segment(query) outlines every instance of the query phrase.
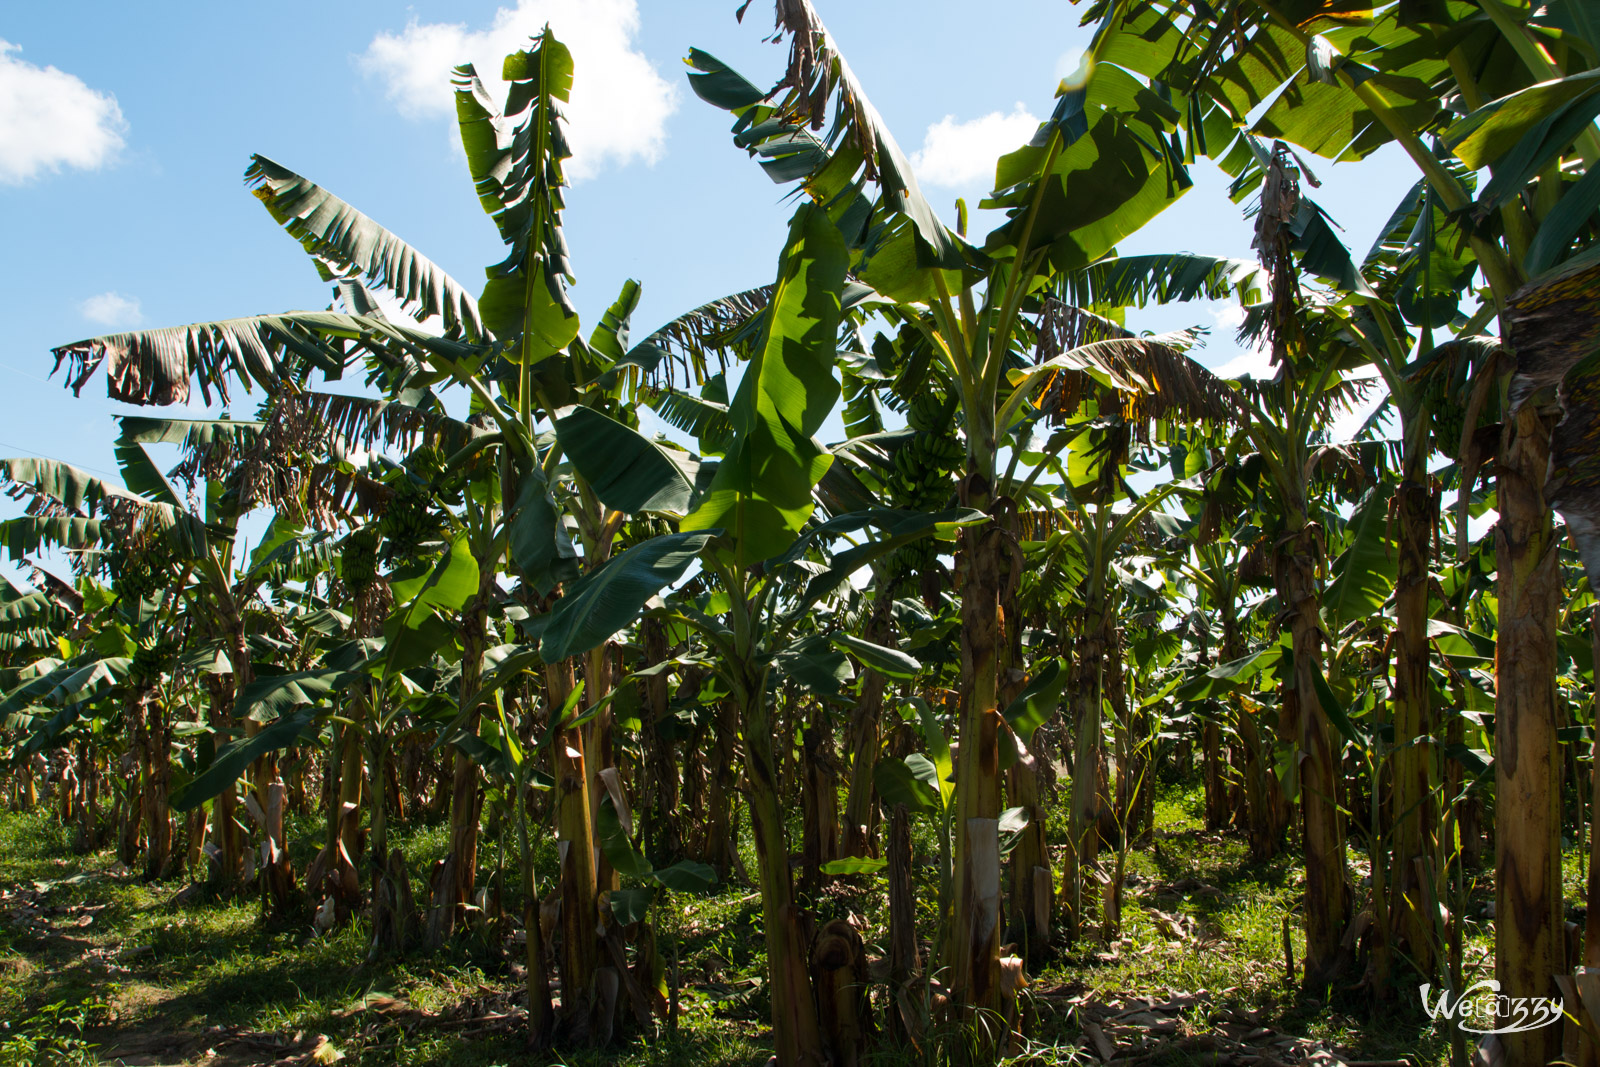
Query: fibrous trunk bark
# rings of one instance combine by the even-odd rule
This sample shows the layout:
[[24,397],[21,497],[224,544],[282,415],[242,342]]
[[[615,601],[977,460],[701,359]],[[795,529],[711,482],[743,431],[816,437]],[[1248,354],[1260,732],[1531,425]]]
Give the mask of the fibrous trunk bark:
[[[961,594],[961,663],[963,684],[955,799],[952,930],[947,949],[952,1005],[959,1007],[962,1022],[981,1025],[974,1042],[978,1057],[1000,1037],[989,1024],[1004,1012],[999,963],[1001,927],[997,820],[1000,813],[999,732],[1001,717],[997,704],[1001,565],[1004,533],[997,521],[962,530],[958,553],[966,568]],[[991,510],[990,488],[981,474],[971,473],[962,488],[967,507]]]
[[1090,868],[1096,861],[1100,845],[1100,794],[1099,769],[1102,758],[1101,718],[1103,662],[1105,641],[1103,607],[1095,602],[1086,606],[1077,646],[1071,706],[1075,741],[1072,766],[1071,806],[1062,887],[1067,910],[1067,937],[1074,942],[1087,928],[1087,910],[1095,889],[1085,883],[1091,880]]
[[[868,669],[864,674],[849,728],[850,761],[848,790],[843,820],[843,855],[867,857],[876,853],[876,810],[873,777],[880,745],[880,718],[883,706],[886,678],[878,672]],[[889,619],[890,598],[883,596],[876,604],[864,639],[876,644],[892,646],[893,640]]]
[[887,847],[889,907],[889,1001],[888,1006],[889,1030],[903,1046],[919,1035],[914,1033],[913,1022],[916,1016],[913,1006],[911,983],[919,968],[915,923],[915,904],[909,812],[904,804],[896,804],[891,814]]
[[[480,777],[476,763],[461,749],[456,747],[452,771],[449,850],[435,876],[427,935],[428,943],[435,948],[449,939],[472,903],[475,884],[481,802]],[[477,703],[485,641],[485,623],[494,575],[493,567],[480,568],[480,587],[474,600],[464,607],[460,633],[462,648],[458,705],[467,715],[461,730],[469,738],[477,735],[481,713]]]
[[[1556,627],[1561,582],[1551,516],[1542,492],[1549,462],[1549,424],[1531,402],[1518,409],[1502,429],[1498,474],[1499,519],[1495,528],[1499,610],[1496,658],[1496,973],[1502,997],[1533,998],[1558,996],[1552,977],[1566,971],[1560,864],[1560,750],[1557,736],[1556,677]],[[1560,1053],[1561,1028],[1546,1027],[1500,1035],[1510,1065],[1546,1063]]]
[[771,716],[767,706],[765,677],[748,678],[739,696],[744,737],[745,766],[753,835],[757,854],[773,1018],[773,1038],[778,1067],[821,1067],[826,1061],[809,972],[808,923],[795,899],[789,860],[789,849],[781,806]]
[[[1584,967],[1600,969],[1600,818],[1595,817],[1600,814],[1600,731],[1596,731],[1591,750],[1591,792],[1590,853],[1586,892],[1587,911],[1583,939],[1582,963]],[[1600,1067],[1600,1044],[1590,1038],[1586,1030],[1581,1030],[1578,1067]],[[1590,611],[1591,653],[1594,663],[1600,664],[1600,605]],[[1600,688],[1596,689],[1593,716],[1600,716]],[[1577,1010],[1588,1010],[1590,1005],[1580,1005]],[[1591,717],[1592,722],[1600,721],[1600,717]],[[1600,1009],[1599,1003],[1593,1008]]]
[[169,873],[172,844],[171,815],[168,800],[170,777],[170,724],[154,687],[142,687],[133,695],[130,711],[136,730],[140,763],[140,804],[145,830],[145,858],[144,875],[147,880],[159,880]]
[[[557,736],[553,754],[557,818],[562,926],[562,1025],[579,1043],[593,1039],[597,1000],[594,982],[599,960],[596,932],[598,925],[595,849],[583,739],[579,729],[562,728]],[[553,711],[562,707],[576,684],[571,660],[545,666],[550,706]]]
[[[1406,428],[1401,483],[1394,496],[1398,531],[1398,571],[1395,595],[1395,683],[1391,700],[1395,750],[1391,760],[1393,878],[1389,908],[1393,937],[1424,981],[1435,976],[1437,954],[1434,914],[1443,894],[1443,865],[1438,834],[1439,813],[1436,796],[1440,783],[1439,749],[1434,741],[1438,727],[1429,700],[1429,555],[1433,532],[1431,496],[1425,481],[1427,427],[1420,413],[1412,411]],[[1429,872],[1428,884],[1422,882],[1423,871]]]
[[[679,768],[670,733],[671,729],[668,674],[663,670],[639,680],[643,725],[641,736],[646,781],[645,794],[641,812],[649,856],[658,868],[669,865],[683,857],[683,838],[679,820]],[[640,623],[645,667],[664,664],[670,655],[665,625],[661,620],[647,616]]]
[[1316,693],[1322,667],[1320,616],[1320,590],[1316,575],[1320,547],[1317,533],[1298,506],[1288,509],[1287,527],[1277,560],[1279,592],[1291,627],[1294,670],[1283,691],[1285,718],[1296,726],[1298,739],[1302,832],[1306,871],[1305,910],[1307,938],[1303,980],[1307,989],[1319,989],[1335,978],[1349,957],[1341,942],[1351,915],[1350,896],[1346,875],[1344,829],[1340,819],[1332,730]]

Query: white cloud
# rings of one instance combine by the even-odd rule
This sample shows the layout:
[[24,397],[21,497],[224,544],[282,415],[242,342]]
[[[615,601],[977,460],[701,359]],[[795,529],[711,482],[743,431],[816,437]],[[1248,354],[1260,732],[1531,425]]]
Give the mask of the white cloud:
[[16,185],[26,182],[44,172],[54,173],[65,167],[93,170],[111,161],[124,144],[122,133],[126,125],[114,96],[90,88],[79,78],[51,66],[39,67],[12,55],[21,47],[0,38],[0,183]]
[[1212,368],[1213,373],[1223,378],[1235,378],[1248,375],[1259,378],[1270,378],[1275,372],[1271,365],[1271,351],[1258,346],[1245,349],[1239,348],[1234,336],[1246,317],[1244,309],[1236,303],[1226,302],[1216,302],[1206,307],[1215,324],[1214,334],[1223,344],[1235,347],[1237,353],[1225,363]]
[[1234,334],[1244,322],[1246,317],[1246,313],[1243,307],[1236,303],[1224,302],[1211,304],[1207,309],[1219,330],[1226,330]]
[[143,320],[140,301],[114,291],[109,291],[88,298],[81,303],[80,311],[84,318],[98,325],[115,328],[138,326]]
[[451,68],[470,61],[497,100],[503,100],[504,83],[498,78],[504,56],[523,47],[548,24],[558,39],[572,51],[575,66],[574,85],[566,110],[568,138],[572,156],[566,171],[573,182],[595,176],[609,165],[625,165],[637,160],[652,164],[664,153],[665,122],[678,106],[678,87],[666,81],[633,42],[640,28],[637,0],[519,0],[514,8],[499,8],[487,29],[470,29],[463,23],[410,23],[402,33],[379,33],[358,60],[363,70],[381,79],[400,113],[415,120],[455,116]]
[[914,154],[911,161],[919,182],[930,185],[957,188],[981,184],[986,191],[993,181],[996,160],[1002,155],[1020,148],[1033,137],[1039,122],[1020,102],[1009,115],[998,111],[959,124],[951,114],[927,128],[922,148]]

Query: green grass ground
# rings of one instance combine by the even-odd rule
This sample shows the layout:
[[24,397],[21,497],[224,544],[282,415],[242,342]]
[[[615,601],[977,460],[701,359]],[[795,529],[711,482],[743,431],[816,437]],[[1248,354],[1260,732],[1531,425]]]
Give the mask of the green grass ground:
[[[181,884],[146,885],[105,852],[77,856],[47,814],[2,814],[0,829],[0,1067],[40,1063],[202,1064],[316,1062],[307,1056],[325,1035],[322,1055],[351,1065],[548,1063],[715,1067],[766,1063],[759,901],[750,887],[731,886],[718,895],[674,900],[684,986],[678,1038],[632,1036],[603,1051],[528,1054],[511,1024],[481,1021],[514,1008],[520,991],[516,958],[469,938],[447,950],[368,962],[365,922],[319,937],[310,924],[269,926],[259,919],[257,901],[176,900]],[[1022,1000],[1032,1041],[1020,1059],[1040,1064],[1098,1061],[1076,1046],[1085,1025],[1137,997],[1159,1002],[1180,994],[1200,994],[1196,1003],[1178,1010],[1177,1033],[1198,1048],[1230,1018],[1234,1025],[1319,1041],[1350,1058],[1436,1064],[1447,1059],[1446,1037],[1422,1012],[1414,991],[1376,1005],[1364,991],[1334,990],[1322,1001],[1301,996],[1284,977],[1283,920],[1297,900],[1299,874],[1291,857],[1252,865],[1239,838],[1202,832],[1196,796],[1173,790],[1157,802],[1154,844],[1130,853],[1123,930],[1118,940],[1056,953],[1034,976]],[[881,895],[843,888],[819,903],[825,912],[858,916],[872,955],[886,941]],[[444,851],[444,828],[422,825],[399,828],[398,843],[419,873]],[[294,824],[296,865],[302,871],[315,847],[319,827],[307,820]],[[1468,960],[1485,953],[1486,923],[1472,926]],[[1177,1050],[1150,1063],[1210,1062]],[[921,1059],[887,1050],[875,1057],[884,1066]],[[1487,891],[1480,887],[1468,915],[1481,915]],[[932,884],[919,887],[919,900],[933,900]]]

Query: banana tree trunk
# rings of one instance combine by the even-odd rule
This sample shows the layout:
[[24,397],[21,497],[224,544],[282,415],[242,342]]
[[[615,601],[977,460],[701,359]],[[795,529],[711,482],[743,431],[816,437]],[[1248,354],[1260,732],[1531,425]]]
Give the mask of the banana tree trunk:
[[78,819],[75,847],[80,851],[87,852],[98,847],[98,801],[99,769],[92,745],[87,741],[81,741],[77,743],[78,783],[81,799],[77,809]]
[[[1591,749],[1590,851],[1586,890],[1587,911],[1582,946],[1582,966],[1590,968],[1600,968],[1600,816],[1600,765],[1600,732],[1596,730]],[[1600,1045],[1580,1028],[1578,1067],[1600,1067]],[[1592,663],[1600,664],[1600,606],[1596,606],[1590,614]],[[1600,692],[1596,692],[1591,721],[1600,721]],[[1586,1010],[1587,1005],[1580,1005],[1577,1010]]]
[[904,804],[896,804],[891,814],[888,841],[889,976],[888,1005],[889,1031],[903,1046],[919,1035],[913,1033],[914,1010],[910,985],[919,967],[915,920],[915,897],[909,812]]
[[317,901],[333,900],[335,925],[343,926],[361,903],[358,865],[360,852],[360,802],[362,791],[362,756],[359,732],[357,726],[335,724],[332,742],[328,755],[323,787],[326,822],[324,848],[307,872],[306,885]]
[[[683,841],[679,815],[679,770],[673,744],[665,734],[670,727],[669,684],[666,672],[661,671],[639,681],[643,727],[641,737],[646,785],[641,814],[650,857],[657,867],[669,865],[683,856]],[[669,646],[664,622],[647,616],[640,623],[644,662],[647,667],[664,663],[669,658]]]
[[839,831],[836,778],[831,728],[823,709],[819,704],[813,706],[811,721],[802,732],[802,767],[804,782],[802,794],[802,890],[808,894],[816,893],[825,882],[821,867],[839,856]]
[[1443,897],[1443,865],[1438,834],[1439,814],[1436,795],[1440,782],[1439,750],[1434,742],[1422,740],[1437,737],[1438,724],[1429,701],[1429,556],[1433,532],[1431,497],[1426,482],[1427,425],[1424,412],[1410,411],[1404,433],[1401,482],[1394,495],[1398,532],[1398,572],[1395,599],[1395,684],[1392,700],[1394,743],[1391,789],[1393,872],[1389,909],[1393,941],[1402,948],[1422,979],[1432,979],[1436,970],[1436,937],[1432,910]]
[[[1502,430],[1498,476],[1499,522],[1495,525],[1499,612],[1496,657],[1496,973],[1502,997],[1529,998],[1558,996],[1552,976],[1566,972],[1560,853],[1560,750],[1557,737],[1556,678],[1556,628],[1561,582],[1550,514],[1543,495],[1549,459],[1550,425],[1530,402],[1518,409]],[[1546,1027],[1500,1036],[1510,1065],[1544,1064],[1561,1053],[1561,1028]]]
[[58,822],[64,827],[74,825],[78,793],[72,759],[69,752],[61,760],[56,785],[56,805]]
[[1285,685],[1282,698],[1287,720],[1295,724],[1298,733],[1302,834],[1306,868],[1305,913],[1307,943],[1303,977],[1307,989],[1319,988],[1332,981],[1348,961],[1342,942],[1352,911],[1346,874],[1344,829],[1339,815],[1333,733],[1317,697],[1317,683],[1321,670],[1320,590],[1315,573],[1320,549],[1316,530],[1310,525],[1302,508],[1288,508],[1286,537],[1277,560],[1280,596],[1289,615],[1294,663],[1292,687]]
[[552,1004],[549,976],[546,965],[540,900],[535,879],[534,861],[528,831],[529,818],[526,806],[527,789],[519,787],[517,803],[517,818],[519,838],[519,863],[524,899],[523,922],[526,937],[524,962],[526,970],[525,985],[528,1002],[528,1046],[535,1049],[547,1047],[554,1038],[555,1016]]
[[[281,916],[288,911],[295,894],[295,879],[288,855],[282,818],[284,785],[278,769],[278,755],[274,752],[261,757],[253,764],[250,775],[251,789],[255,805],[252,811],[263,839],[260,871],[263,906]],[[234,698],[253,681],[253,670],[244,623],[232,606],[227,605]],[[246,735],[253,737],[263,729],[262,724],[248,717],[245,721]]]
[[1046,831],[1046,813],[1040,788],[1037,757],[1029,752],[1008,771],[1008,793],[1011,803],[1026,810],[1029,820],[1012,851],[1011,923],[1014,929],[1008,936],[1022,945],[1024,960],[1034,960],[1049,943],[1053,897],[1053,875],[1051,870]]
[[717,870],[720,881],[727,881],[738,868],[735,810],[738,773],[736,743],[738,728],[738,711],[733,701],[722,701],[718,703],[715,726],[716,736],[711,752],[708,798],[706,803],[703,842],[700,859]]
[[[952,930],[947,946],[952,1005],[959,1006],[959,1018],[970,1025],[1002,1016],[1004,1001],[999,962],[1001,928],[998,829],[1000,806],[998,675],[1000,644],[1000,584],[1004,533],[995,521],[963,530],[957,556],[967,567],[961,594],[961,665],[963,685],[955,797]],[[963,486],[966,507],[990,510],[990,489],[980,473],[971,473]],[[975,1037],[977,1058],[983,1058],[983,1049],[992,1048],[1000,1035],[980,1032]]]
[[[475,888],[481,798],[479,767],[465,752],[457,748],[453,755],[449,850],[434,878],[432,907],[428,923],[427,940],[433,948],[445,943],[464,919]],[[481,680],[488,605],[493,591],[494,567],[480,566],[480,585],[477,595],[463,610],[460,633],[462,648],[458,704],[463,707],[476,700]],[[477,735],[481,711],[474,703],[463,727],[468,737]]]
[[[118,828],[117,853],[119,861],[123,866],[133,868],[139,861],[139,852],[142,839],[142,807],[137,747],[132,747],[119,758],[120,775],[115,784],[115,814]],[[37,804],[37,795],[31,762],[24,763],[24,811],[32,811]]]
[[1206,826],[1209,831],[1219,830],[1228,823],[1229,816],[1227,790],[1223,769],[1224,763],[1221,725],[1213,718],[1206,718],[1202,733],[1202,749]]
[[[1287,821],[1287,802],[1275,772],[1270,736],[1263,736],[1260,716],[1245,706],[1241,698],[1235,694],[1230,700],[1235,728],[1240,740],[1245,806],[1244,819],[1252,858],[1258,861],[1270,859],[1275,854]],[[1229,662],[1242,657],[1245,653],[1236,618],[1231,609],[1224,611],[1221,662]]]
[[[886,681],[883,675],[868,668],[865,672],[849,728],[850,763],[848,791],[843,820],[843,855],[866,857],[876,854],[876,798],[873,774],[880,746],[880,725]],[[888,646],[893,641],[888,612],[891,603],[888,597],[879,597],[869,622],[865,640]]]
[[[598,1033],[594,1027],[597,1002],[595,979],[599,959],[597,940],[598,915],[594,836],[583,737],[578,729],[562,729],[555,742],[553,755],[556,796],[562,923],[562,1024],[584,1041]],[[573,662],[569,660],[545,666],[550,708],[561,708],[575,686]]]
[[758,674],[738,688],[744,739],[745,769],[759,877],[768,960],[774,1046],[778,1067],[822,1067],[826,1060],[809,970],[810,958],[806,919],[795,898],[789,861],[789,848],[780,799],[771,717],[765,694],[766,678]]
[[140,804],[145,830],[145,855],[144,876],[149,881],[159,880],[167,875],[171,861],[172,837],[171,816],[168,800],[170,780],[170,728],[165,711],[153,687],[141,687],[132,698],[129,709],[136,735],[140,766]]
[[1075,734],[1068,835],[1063,874],[1063,893],[1067,906],[1067,937],[1073,943],[1087,928],[1087,908],[1093,893],[1084,883],[1090,877],[1089,868],[1096,860],[1100,844],[1099,825],[1100,790],[1102,682],[1105,634],[1103,605],[1092,601],[1085,609],[1078,644],[1071,701],[1073,727]]
[[[1011,852],[1011,885],[1006,939],[1020,945],[1024,962],[1036,961],[1049,942],[1053,896],[1053,886],[1046,829],[1046,815],[1041,794],[1038,758],[1030,751],[1019,751],[1019,759],[1006,771],[1006,789],[1010,805],[1024,809],[1028,819]],[[1027,687],[1026,661],[1021,640],[1026,621],[1016,601],[1020,575],[1008,575],[1003,581],[1001,605],[1003,627],[996,707],[1009,708]],[[1036,730],[1032,741],[1036,746],[1043,737]]]
[[[589,777],[589,799],[594,833],[598,841],[598,818],[600,799],[607,793],[607,786],[600,776],[603,771],[616,766],[616,751],[614,733],[614,719],[610,706],[606,704],[583,729],[585,746],[585,762]],[[586,657],[584,703],[586,709],[595,707],[610,693],[615,675],[612,669],[615,647],[608,642],[588,652]],[[602,851],[597,856],[597,891],[608,892],[621,888],[620,877]]]

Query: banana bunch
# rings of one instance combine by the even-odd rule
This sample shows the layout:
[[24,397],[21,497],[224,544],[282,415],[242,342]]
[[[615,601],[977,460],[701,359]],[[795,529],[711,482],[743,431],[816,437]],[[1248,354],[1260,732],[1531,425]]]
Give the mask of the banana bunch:
[[142,687],[158,684],[166,665],[166,658],[162,652],[158,641],[152,637],[139,640],[135,648],[129,670],[130,681],[136,686]]
[[134,603],[149,597],[165,588],[169,578],[164,569],[153,565],[145,553],[127,554],[119,553],[112,558],[112,575],[115,590],[118,596]]
[[1436,368],[1423,380],[1420,399],[1425,410],[1431,412],[1436,446],[1447,453],[1454,454],[1459,444],[1465,421],[1464,406],[1452,396],[1444,368]]
[[433,531],[434,525],[428,512],[429,494],[425,488],[408,476],[398,483],[396,495],[389,501],[377,529],[389,543],[387,554],[390,558],[408,556]]
[[[948,507],[955,490],[953,475],[961,466],[966,452],[955,432],[953,417],[955,410],[954,398],[944,398],[933,392],[924,392],[912,400],[907,412],[908,424],[917,432],[894,451],[892,470],[884,483],[891,506],[914,511],[938,511]],[[938,545],[931,539],[925,538],[901,547],[890,558],[890,567],[898,580],[922,573],[935,566]]]
[[379,529],[373,526],[367,526],[354,531],[346,537],[341,548],[340,573],[346,587],[353,593],[360,593],[370,586],[377,577],[377,552],[379,540]]

